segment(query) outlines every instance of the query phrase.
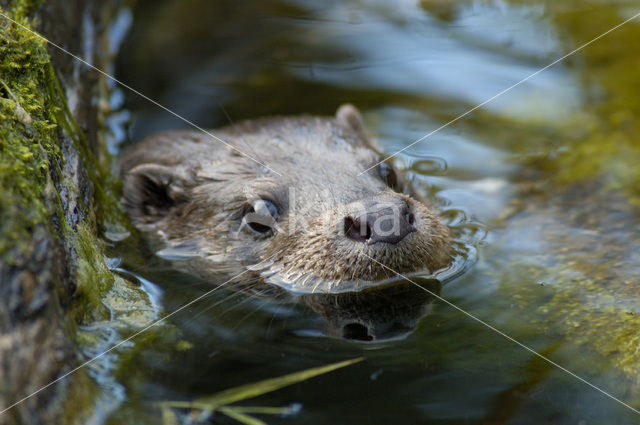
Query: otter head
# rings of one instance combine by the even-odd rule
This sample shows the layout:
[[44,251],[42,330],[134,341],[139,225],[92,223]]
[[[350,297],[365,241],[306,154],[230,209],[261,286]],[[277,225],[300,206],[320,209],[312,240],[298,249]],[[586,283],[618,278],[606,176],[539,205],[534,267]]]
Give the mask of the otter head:
[[369,144],[361,116],[352,105],[342,105],[334,117],[278,117],[246,121],[211,132],[174,131],[152,136],[125,152],[121,162],[124,175],[124,203],[133,221],[161,256],[178,260],[182,268],[205,277],[226,274],[252,274],[264,280],[301,292],[337,292],[369,286],[399,274],[417,271],[434,272],[450,263],[452,250],[449,229],[440,222],[436,213],[409,194],[409,185],[387,163],[378,163],[380,156]]

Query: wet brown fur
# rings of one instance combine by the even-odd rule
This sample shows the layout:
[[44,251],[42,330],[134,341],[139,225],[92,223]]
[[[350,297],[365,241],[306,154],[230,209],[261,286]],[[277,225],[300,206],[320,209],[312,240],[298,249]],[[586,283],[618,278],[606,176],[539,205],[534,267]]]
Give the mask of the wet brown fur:
[[[399,193],[386,186],[376,167],[361,176],[357,175],[380,160],[379,154],[371,148],[359,112],[351,105],[343,105],[334,117],[277,117],[247,121],[213,131],[216,136],[276,171],[278,175],[206,134],[194,131],[170,131],[149,137],[126,151],[121,160],[124,183],[124,203],[133,221],[156,250],[171,248],[191,252],[186,263],[189,270],[203,276],[216,275],[222,272],[236,274],[262,261],[261,273],[269,279],[277,279],[315,285],[320,280],[328,280],[334,286],[348,280],[380,280],[394,275],[389,269],[402,273],[423,269],[434,271],[451,262],[451,243],[449,229],[441,223],[433,210],[405,193]],[[348,239],[344,233],[344,216],[357,213],[369,202],[398,201],[404,199],[415,217],[416,230],[396,244],[378,243],[371,245]],[[240,229],[243,213],[251,202],[261,198],[274,202],[279,211],[278,228],[270,237]]]

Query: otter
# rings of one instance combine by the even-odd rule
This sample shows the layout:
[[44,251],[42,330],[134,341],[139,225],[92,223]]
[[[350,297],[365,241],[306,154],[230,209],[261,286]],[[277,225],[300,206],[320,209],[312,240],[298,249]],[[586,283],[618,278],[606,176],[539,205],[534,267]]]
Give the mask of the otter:
[[431,274],[451,263],[453,256],[450,229],[440,221],[434,208],[415,194],[403,174],[384,161],[368,136],[362,117],[354,105],[341,105],[333,117],[302,116],[261,118],[241,122],[209,132],[183,130],[169,131],[148,137],[125,151],[120,162],[123,179],[123,203],[133,222],[157,255],[174,261],[183,270],[201,277],[219,280],[222,273],[240,280],[273,284],[294,292],[341,293],[369,288],[394,279],[396,275]]
[[324,333],[332,337],[367,342],[371,342],[404,338],[412,332],[420,320],[430,312],[433,303],[440,294],[442,286],[440,281],[433,279],[413,279],[418,285],[414,285],[410,283],[399,283],[366,291],[354,292],[343,292],[335,294],[317,293],[301,295],[300,300],[325,319]]

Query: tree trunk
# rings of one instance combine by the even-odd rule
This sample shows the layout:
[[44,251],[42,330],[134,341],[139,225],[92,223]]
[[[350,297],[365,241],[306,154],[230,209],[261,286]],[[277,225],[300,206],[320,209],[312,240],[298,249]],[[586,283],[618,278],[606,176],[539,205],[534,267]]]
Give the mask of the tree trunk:
[[104,187],[107,182],[106,164],[100,99],[104,97],[105,82],[101,75],[35,36],[21,25],[33,28],[48,39],[101,68],[110,60],[104,43],[109,22],[118,6],[118,1],[49,0],[34,6],[29,0],[0,1],[0,43],[0,411],[18,403],[0,415],[0,424],[42,424],[81,423],[90,413],[95,386],[83,369],[37,392],[81,363],[74,339],[75,325],[93,312],[100,286],[114,277],[103,267],[98,269],[95,264],[103,261],[96,234],[97,224],[106,222],[109,203],[113,204]]

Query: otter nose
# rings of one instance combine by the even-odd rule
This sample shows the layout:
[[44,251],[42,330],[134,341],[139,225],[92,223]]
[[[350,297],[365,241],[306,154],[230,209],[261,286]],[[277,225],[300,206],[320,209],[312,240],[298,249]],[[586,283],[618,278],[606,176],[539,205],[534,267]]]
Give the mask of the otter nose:
[[417,230],[413,225],[415,220],[413,215],[409,210],[405,202],[400,203],[375,203],[371,205],[362,213],[345,217],[344,222],[344,228],[345,236],[355,241],[371,244],[382,242],[393,244],[397,243],[410,233]]

